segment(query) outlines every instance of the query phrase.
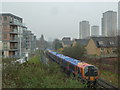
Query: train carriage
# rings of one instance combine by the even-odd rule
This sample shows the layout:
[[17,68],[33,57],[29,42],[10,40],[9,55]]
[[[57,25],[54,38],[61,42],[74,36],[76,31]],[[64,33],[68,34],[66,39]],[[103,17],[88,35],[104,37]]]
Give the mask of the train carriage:
[[70,73],[68,74],[72,73],[74,77],[78,77],[79,78],[83,81],[88,83],[90,85],[95,85],[96,83],[97,78],[98,80],[98,68],[95,66],[82,61],[80,61],[76,59],[66,56],[63,55],[48,49],[46,51],[46,55],[51,59],[57,63],[60,64],[64,71],[65,70],[68,72]]

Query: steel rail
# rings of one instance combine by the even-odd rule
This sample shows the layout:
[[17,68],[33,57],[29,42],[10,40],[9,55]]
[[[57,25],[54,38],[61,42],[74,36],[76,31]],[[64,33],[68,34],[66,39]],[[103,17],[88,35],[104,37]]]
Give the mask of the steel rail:
[[101,87],[102,88],[115,90],[119,90],[119,88],[109,83],[102,79],[98,79],[97,81],[97,85]]

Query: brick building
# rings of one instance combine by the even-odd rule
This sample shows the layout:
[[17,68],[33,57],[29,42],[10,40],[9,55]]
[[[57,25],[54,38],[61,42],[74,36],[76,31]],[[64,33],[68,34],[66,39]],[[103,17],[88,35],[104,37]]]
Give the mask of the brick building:
[[19,55],[19,50],[20,50],[18,46],[20,45],[18,45],[19,43],[19,33],[22,27],[22,18],[19,17],[11,14],[10,13],[6,13],[4,14],[0,14],[0,24],[1,22],[0,26],[2,33],[2,41],[3,43],[2,44],[3,48],[2,53],[3,57],[15,57]]
[[31,50],[32,37],[30,36],[32,35],[31,31],[27,30],[27,27],[24,25],[23,20],[22,18],[17,16],[10,13],[4,13],[0,14],[0,30],[2,33],[2,56],[6,58],[7,57],[16,57],[18,58],[23,56],[24,52],[27,52],[25,51],[29,49]]

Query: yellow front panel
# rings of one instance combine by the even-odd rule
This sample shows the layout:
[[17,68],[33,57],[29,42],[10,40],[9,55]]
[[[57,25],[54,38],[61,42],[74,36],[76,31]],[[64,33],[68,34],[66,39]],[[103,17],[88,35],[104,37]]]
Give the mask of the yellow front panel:
[[90,80],[93,81],[96,79],[94,77],[90,77]]

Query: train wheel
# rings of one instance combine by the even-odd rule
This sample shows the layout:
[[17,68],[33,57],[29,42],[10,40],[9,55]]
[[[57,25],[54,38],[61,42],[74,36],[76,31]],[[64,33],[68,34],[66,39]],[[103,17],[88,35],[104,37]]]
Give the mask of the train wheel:
[[87,82],[83,79],[81,79],[81,82],[84,84]]
[[89,80],[87,83],[87,87],[91,88],[89,87],[91,86]]

